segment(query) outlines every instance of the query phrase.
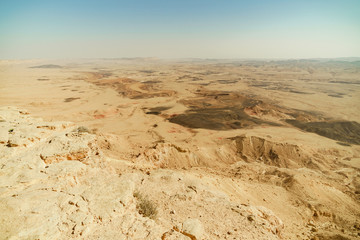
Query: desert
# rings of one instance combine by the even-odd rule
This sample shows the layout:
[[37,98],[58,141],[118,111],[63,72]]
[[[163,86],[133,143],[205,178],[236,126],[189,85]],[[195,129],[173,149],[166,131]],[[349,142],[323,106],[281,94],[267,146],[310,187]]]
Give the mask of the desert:
[[360,62],[355,60],[331,59],[273,60],[164,59],[152,58],[114,58],[110,59],[37,60],[0,60],[0,239],[259,239],[359,239],[360,233]]

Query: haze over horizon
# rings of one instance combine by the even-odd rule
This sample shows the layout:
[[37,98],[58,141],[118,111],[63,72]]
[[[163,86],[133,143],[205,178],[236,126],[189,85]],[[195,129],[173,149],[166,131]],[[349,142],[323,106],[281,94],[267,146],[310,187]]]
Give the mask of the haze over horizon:
[[95,0],[83,1],[54,1],[36,0],[32,1],[18,0],[2,0],[0,4],[0,59],[49,58],[107,58],[130,57],[189,58],[319,58],[360,57],[360,0],[338,0],[322,1],[318,0],[290,1],[281,0],[237,1],[194,0],[172,1],[159,0],[149,1],[142,0],[134,1]]

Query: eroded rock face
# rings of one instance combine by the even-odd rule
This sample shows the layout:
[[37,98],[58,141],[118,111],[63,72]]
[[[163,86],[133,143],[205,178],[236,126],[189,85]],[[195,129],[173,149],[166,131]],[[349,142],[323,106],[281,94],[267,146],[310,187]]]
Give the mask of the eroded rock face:
[[263,138],[258,137],[254,136],[247,136],[243,135],[232,138],[231,139],[235,141],[236,146],[236,150],[240,157],[247,161],[252,161],[257,160],[263,162],[268,165],[273,165],[273,166],[290,168],[293,167],[302,167],[306,166],[309,161],[311,157],[306,153],[300,147],[296,145],[285,143],[279,143],[270,141]]

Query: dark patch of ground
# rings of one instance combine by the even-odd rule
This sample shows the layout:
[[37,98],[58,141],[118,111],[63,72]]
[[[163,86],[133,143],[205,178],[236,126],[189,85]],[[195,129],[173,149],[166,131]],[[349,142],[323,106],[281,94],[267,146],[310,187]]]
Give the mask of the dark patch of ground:
[[209,83],[197,83],[192,85],[195,85],[206,86],[210,85],[211,82],[207,82]]
[[340,142],[338,142],[336,143],[342,146],[351,146],[351,145],[346,143]]
[[221,84],[231,84],[239,82],[236,80],[216,80]]
[[70,98],[66,98],[65,97],[64,102],[71,102],[75,100],[80,99],[79,97],[74,98],[72,97]]
[[150,108],[151,111],[159,111],[159,112],[167,110],[171,108],[172,107],[165,106],[162,106],[158,107]]
[[45,64],[47,65],[42,65],[30,67],[31,68],[47,68],[54,69],[61,68],[63,67],[59,65],[49,64]]
[[141,83],[148,84],[152,84],[161,83],[161,81],[151,80],[147,81]]
[[301,91],[293,90],[288,91],[293,93],[300,94],[312,94],[310,93]]
[[327,235],[319,234],[315,237],[317,237],[317,239],[322,240],[350,240],[350,238],[344,236],[339,234],[333,235]]
[[162,113],[162,111],[164,111],[169,109],[172,107],[163,106],[158,107],[150,108],[149,111],[146,112],[146,114],[158,115]]
[[279,126],[278,124],[260,119],[249,115],[244,111],[246,108],[255,106],[261,103],[261,101],[240,94],[236,92],[224,91],[211,91],[203,89],[198,89],[195,93],[196,97],[179,101],[190,109],[184,112],[184,113],[168,117],[169,121],[190,128],[200,128],[216,130],[225,130],[245,128],[263,124]]
[[169,121],[186,127],[193,128],[201,128],[215,130],[224,130],[237,129],[249,127],[262,124],[277,125],[277,124],[265,121],[255,118],[251,117],[245,113],[243,109],[234,107],[233,108],[229,107],[230,108],[204,108],[188,110],[185,113],[173,116],[169,118]]
[[158,115],[162,113],[161,112],[153,111],[148,111],[150,112],[146,112],[146,114],[154,115]]
[[149,70],[139,70],[138,72],[150,74],[154,73],[157,71]]
[[310,122],[301,122],[296,120],[292,120],[288,119],[286,122],[296,127],[306,131],[315,133],[322,136],[344,143],[352,144],[356,144],[360,145],[360,124],[354,121],[332,121]]
[[[127,97],[131,99],[142,99],[160,97],[170,97],[176,94],[176,92],[172,90],[164,90],[154,83],[158,83],[155,81],[139,82],[133,79],[127,78],[105,79],[101,79],[101,76],[97,73],[90,73],[95,79],[94,84],[101,86],[110,87],[114,89],[122,96]],[[131,85],[139,83],[139,88],[144,91],[138,91],[131,88]]]
[[184,80],[196,81],[204,80],[201,78],[196,76],[186,75],[182,75],[184,76],[179,76],[177,80],[177,81],[181,82],[178,80],[183,80],[186,79]]
[[357,80],[353,81],[341,81],[331,80],[333,81],[329,81],[329,83],[333,83],[346,84],[350,84],[359,85],[360,83],[360,81],[355,81]]
[[342,93],[329,93],[328,96],[333,97],[340,98],[344,98],[342,97],[346,94]]

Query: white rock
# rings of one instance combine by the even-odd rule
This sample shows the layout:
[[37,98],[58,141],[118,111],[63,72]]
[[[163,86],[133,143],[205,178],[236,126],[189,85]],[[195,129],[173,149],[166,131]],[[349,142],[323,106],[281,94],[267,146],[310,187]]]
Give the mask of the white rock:
[[182,231],[185,233],[192,235],[196,237],[196,239],[203,239],[203,238],[205,234],[204,228],[201,222],[197,219],[189,219],[183,222]]

